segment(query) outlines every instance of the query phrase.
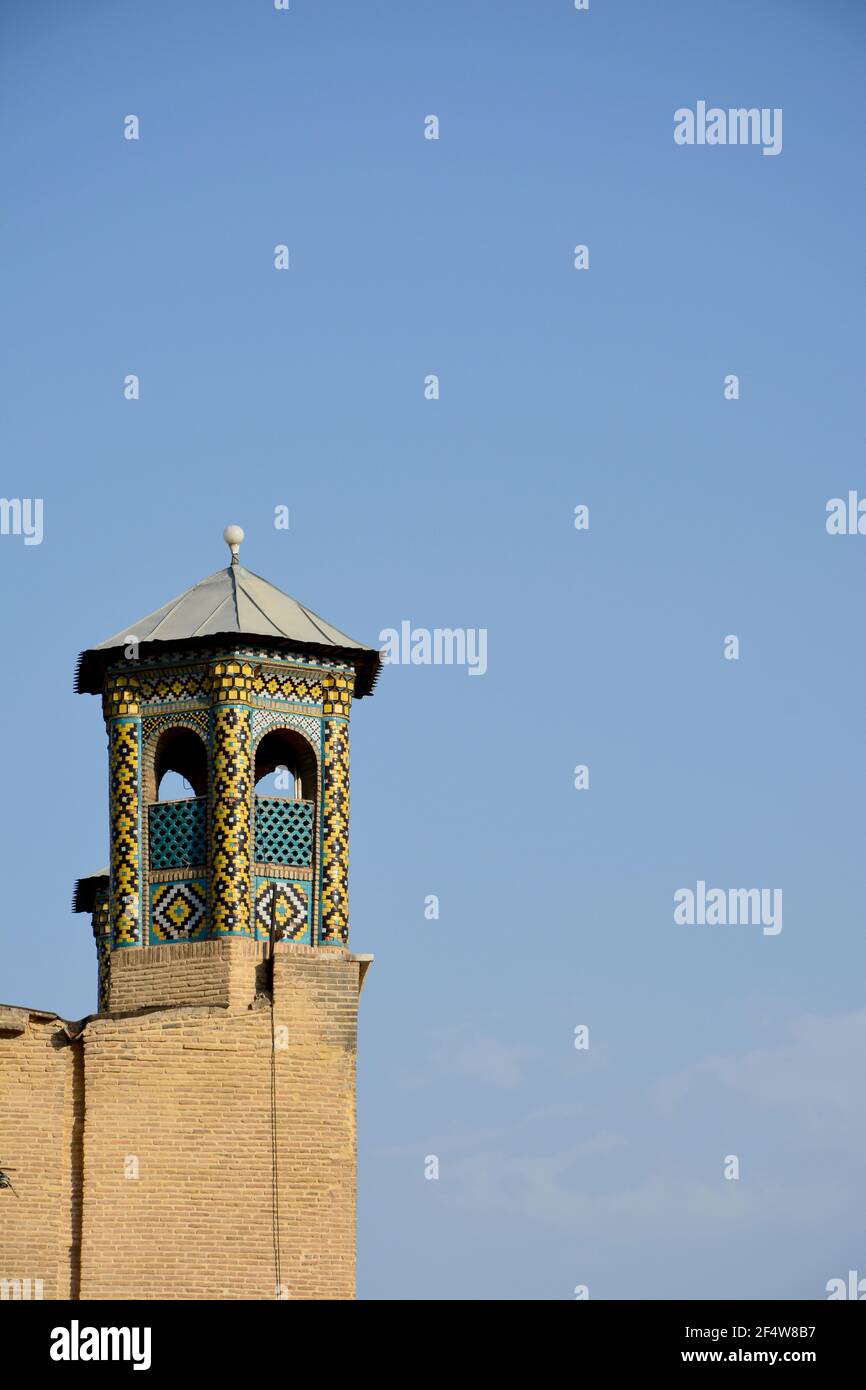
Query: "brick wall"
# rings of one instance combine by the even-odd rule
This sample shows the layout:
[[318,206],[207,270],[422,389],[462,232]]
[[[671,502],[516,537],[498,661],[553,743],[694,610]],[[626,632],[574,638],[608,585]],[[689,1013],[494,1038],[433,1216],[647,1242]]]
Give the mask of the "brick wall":
[[[0,1243],[0,1264],[47,1265],[52,1251],[56,1298],[73,1292],[67,1247],[75,1231],[73,1191],[84,1173],[80,1273],[81,1298],[274,1299],[277,1285],[276,1230],[281,1282],[289,1298],[341,1299],[354,1297],[356,1168],[355,1075],[359,973],[365,965],[347,951],[279,943],[274,964],[274,1018],[277,1046],[273,1049],[270,1000],[260,992],[268,978],[261,945],[232,940],[115,951],[112,960],[112,1013],[88,1019],[76,1041],[55,1049],[49,1038],[63,1027],[54,1019],[5,1042],[0,1024],[0,1096],[10,1096],[0,1129],[0,1145],[15,1139],[0,1157],[20,1169],[21,1186],[28,1188],[33,1229],[16,1225],[18,1245]],[[74,1053],[83,1082],[85,1123],[75,1125]],[[25,1056],[29,1060],[12,1087],[5,1054]],[[277,1189],[274,1193],[272,1080],[276,1099]],[[43,1106],[55,1117],[47,1145]],[[0,1218],[16,1198],[0,1192]]]
[[[31,1280],[31,1296],[37,1296],[36,1280],[42,1280],[41,1293],[45,1299],[66,1299],[75,1295],[80,1211],[81,1169],[80,1139],[83,1104],[80,1043],[71,1039],[62,1020],[52,1014],[34,1010],[0,1007],[0,1167],[8,1168],[18,1196],[8,1190],[0,1190],[0,1281]],[[25,1294],[24,1286],[0,1284],[0,1298]]]
[[130,947],[115,949],[111,954],[110,981],[110,1012],[127,1012],[143,1007],[186,1004],[243,1007],[251,1004],[261,980],[256,979],[255,964],[264,958],[265,944],[232,938],[140,948]]

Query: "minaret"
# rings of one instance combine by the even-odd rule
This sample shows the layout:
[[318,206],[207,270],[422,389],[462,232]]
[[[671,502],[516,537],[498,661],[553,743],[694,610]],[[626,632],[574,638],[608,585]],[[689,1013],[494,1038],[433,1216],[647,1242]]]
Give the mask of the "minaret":
[[[91,913],[99,965],[99,1010],[118,1008],[130,1001],[112,985],[118,953],[174,944],[234,939],[266,942],[271,936],[316,947],[347,947],[349,932],[348,891],[349,721],[353,701],[371,693],[380,665],[379,652],[361,645],[240,564],[241,527],[230,525],[224,532],[232,563],[80,656],[76,690],[101,695],[108,736],[110,867],[77,883],[74,909]],[[192,794],[176,800],[159,800],[160,786],[167,772],[180,774]],[[277,769],[289,795],[264,795],[255,788]]]

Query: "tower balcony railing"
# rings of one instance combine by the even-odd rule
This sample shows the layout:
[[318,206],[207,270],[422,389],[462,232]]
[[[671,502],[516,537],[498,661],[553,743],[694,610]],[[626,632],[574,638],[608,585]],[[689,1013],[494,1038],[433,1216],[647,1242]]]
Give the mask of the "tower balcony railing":
[[314,831],[314,803],[310,801],[255,795],[255,825],[254,858],[257,863],[302,867],[309,867],[312,862]]
[[[255,795],[254,858],[257,863],[310,868],[312,862],[314,835],[314,803],[310,801]],[[207,797],[200,797],[155,803],[147,808],[150,869],[161,870],[203,865],[206,861]]]
[[207,797],[199,797],[151,804],[148,809],[149,856],[151,869],[167,869],[203,865],[206,859],[206,819]]

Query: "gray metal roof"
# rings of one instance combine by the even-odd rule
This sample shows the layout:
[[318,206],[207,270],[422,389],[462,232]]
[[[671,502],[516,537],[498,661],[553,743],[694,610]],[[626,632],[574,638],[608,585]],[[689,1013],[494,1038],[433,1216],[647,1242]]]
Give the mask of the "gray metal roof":
[[206,647],[216,639],[256,638],[266,646],[289,647],[354,663],[356,667],[356,696],[370,693],[380,665],[379,652],[356,641],[263,578],[234,563],[204,579],[151,614],[121,629],[118,633],[81,654],[77,680],[78,692],[100,693],[105,670],[115,652],[127,646],[132,636],[138,640],[140,657],[145,658],[149,644]]
[[362,649],[362,645],[262,578],[237,564],[219,570],[158,609],[99,644],[95,650],[125,646],[132,634],[141,642],[156,640],[169,643],[196,637],[230,633],[285,638],[302,645],[310,643]]

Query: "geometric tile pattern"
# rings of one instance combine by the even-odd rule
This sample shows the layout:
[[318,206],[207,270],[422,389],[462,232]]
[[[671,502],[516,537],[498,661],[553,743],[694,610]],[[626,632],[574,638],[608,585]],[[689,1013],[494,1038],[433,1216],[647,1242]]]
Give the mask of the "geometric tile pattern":
[[165,869],[205,864],[206,858],[206,818],[207,798],[201,797],[153,804],[148,809],[150,862],[151,869]]
[[323,689],[321,677],[318,673],[312,673],[308,676],[299,671],[269,666],[255,672],[252,679],[252,693],[283,700],[293,700],[301,702],[322,703]]
[[[199,661],[184,652],[166,655],[178,665],[137,666],[134,677],[128,665],[106,673],[105,704],[109,706],[111,863],[110,932],[103,946],[97,936],[100,970],[100,1008],[107,1004],[111,946],[189,939],[190,934],[268,937],[272,910],[286,939],[344,946],[348,940],[349,711],[354,671],[324,660],[321,668],[300,653],[297,666],[280,664],[267,649],[245,654],[226,650],[225,661],[212,649]],[[316,801],[253,797],[253,749],[269,729],[297,729],[316,755],[315,772],[303,787]],[[209,746],[209,795],[176,802],[153,802],[143,823],[143,800],[151,801],[159,735],[175,726],[193,729]],[[185,880],[172,870],[193,870],[207,862],[207,875]],[[253,858],[263,874],[267,865],[284,878],[251,878]],[[143,873],[142,852],[154,874]]]
[[209,690],[209,673],[206,666],[199,666],[162,670],[142,670],[139,676],[140,698],[147,701],[167,703],[180,700],[207,697]]
[[286,797],[255,797],[255,839],[254,858],[256,862],[305,867],[311,864],[313,847],[313,824],[314,804],[310,801],[293,800]]
[[151,715],[142,717],[142,744],[147,744],[151,738],[170,727],[187,727],[197,729],[206,741],[208,734],[208,710],[191,710],[182,714],[162,715]]
[[211,931],[214,936],[229,934],[250,935],[251,801],[251,756],[250,711],[246,705],[220,702],[212,707],[212,807],[210,833],[210,869]]
[[206,929],[207,893],[205,881],[201,879],[191,879],[153,885],[151,889],[150,942],[156,944],[194,939]]
[[257,878],[255,898],[256,939],[265,940],[269,938],[272,919],[275,925],[277,939],[310,944],[309,886],[303,883]]
[[344,716],[348,718],[351,709],[352,691],[350,687],[353,683],[342,675],[324,677],[323,683],[324,691],[323,715],[333,717]]
[[292,728],[303,732],[316,751],[320,751],[321,743],[321,720],[316,717],[289,713],[276,714],[264,709],[254,709],[252,713],[254,746],[269,729]]
[[98,1013],[104,1013],[109,1010],[110,981],[110,960],[111,948],[110,937],[104,936],[97,939],[96,943],[98,962]]
[[108,889],[100,889],[95,892],[91,918],[93,934],[95,938],[106,935],[110,935],[110,921],[108,895]]
[[138,676],[131,674],[128,669],[107,678],[103,693],[103,706],[106,719],[122,716],[139,715],[139,685]]
[[324,776],[324,806],[322,843],[323,883],[321,944],[346,945],[348,941],[348,836],[349,814],[349,727],[344,720],[328,719],[324,721],[325,733]]
[[110,917],[108,893],[107,889],[95,892],[91,919],[93,932],[96,944],[98,963],[98,1012],[107,1012],[109,1004],[109,984],[111,943],[110,932]]
[[138,718],[118,718],[110,722],[110,820],[111,842],[111,910],[114,945],[139,944],[140,896],[139,865],[140,844],[139,823],[139,750],[140,722]]

